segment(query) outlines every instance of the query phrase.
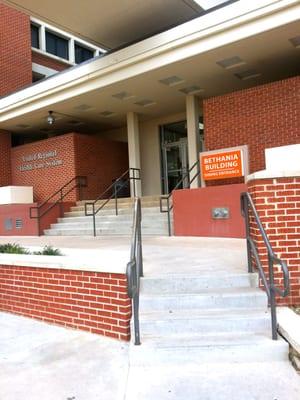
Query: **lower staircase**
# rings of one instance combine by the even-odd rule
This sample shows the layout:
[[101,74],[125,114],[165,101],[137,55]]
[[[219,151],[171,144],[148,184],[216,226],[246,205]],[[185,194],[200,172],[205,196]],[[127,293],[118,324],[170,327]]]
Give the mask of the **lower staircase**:
[[[156,268],[153,274],[147,267],[147,253],[144,264],[145,277],[141,278],[140,301],[140,319],[141,345],[136,347],[133,343],[130,347],[130,369],[127,400],[174,399],[195,399],[199,400],[240,399],[246,400],[261,399],[295,400],[300,398],[299,392],[293,392],[294,388],[287,388],[288,380],[282,385],[278,375],[287,368],[292,369],[288,362],[288,345],[280,336],[277,341],[271,339],[271,319],[265,292],[258,288],[258,275],[246,273],[246,264],[241,268],[219,265],[222,254],[210,252],[209,263],[189,266],[189,255],[184,266],[182,254],[176,250],[172,265],[162,266],[160,274]],[[180,262],[184,267],[175,266]]]
[[[114,200],[110,200],[110,202],[103,207],[96,216],[96,235],[131,235],[132,229],[132,212],[133,200],[130,198],[120,198],[118,201],[118,214],[116,216]],[[44,234],[50,236],[78,236],[93,235],[93,216],[85,216],[84,202],[92,202],[89,200],[76,202],[76,206],[71,207],[70,211],[65,213],[63,218],[58,218],[57,223],[51,224],[50,229],[45,230]],[[142,212],[143,218],[142,223],[143,235],[168,235],[168,229],[167,214],[160,212],[158,196],[149,196],[141,198],[142,204]],[[95,208],[99,207],[105,200],[100,200],[95,204]]]

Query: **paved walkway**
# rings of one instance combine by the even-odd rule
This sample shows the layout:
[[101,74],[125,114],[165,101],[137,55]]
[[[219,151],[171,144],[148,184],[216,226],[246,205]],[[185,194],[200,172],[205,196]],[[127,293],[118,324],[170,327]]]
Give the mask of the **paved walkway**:
[[[0,400],[184,400],[300,400],[300,377],[288,362],[274,362],[270,369],[267,363],[206,363],[196,366],[188,362],[183,365],[166,365],[164,361],[153,368],[130,365],[130,345],[107,338],[64,328],[5,313],[0,313]],[[144,238],[144,256],[145,274],[153,276],[164,273],[194,273],[198,270],[212,272],[216,269],[223,272],[230,263],[231,271],[246,271],[245,241],[236,239],[180,238]],[[2,238],[0,243],[16,242],[34,249],[48,244],[61,248],[67,256],[103,260],[109,269],[115,262],[125,267],[129,256],[129,238],[67,238],[63,237],[21,238]],[[217,253],[219,262],[214,261]]]

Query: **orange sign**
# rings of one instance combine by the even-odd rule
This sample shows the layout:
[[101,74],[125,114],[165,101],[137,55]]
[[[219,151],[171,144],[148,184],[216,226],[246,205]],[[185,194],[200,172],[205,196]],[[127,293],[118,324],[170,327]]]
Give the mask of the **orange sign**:
[[243,165],[243,153],[241,149],[229,151],[224,151],[204,153],[200,154],[201,163],[202,177],[204,181],[211,180],[223,179],[239,177],[244,176]]

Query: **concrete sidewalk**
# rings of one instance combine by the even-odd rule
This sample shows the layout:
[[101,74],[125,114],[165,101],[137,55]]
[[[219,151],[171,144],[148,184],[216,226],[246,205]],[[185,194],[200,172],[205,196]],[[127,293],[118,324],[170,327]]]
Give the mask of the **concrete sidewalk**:
[[130,344],[99,336],[55,326],[14,315],[0,313],[0,400],[168,400],[300,400],[300,378],[288,362],[274,362],[270,369],[268,363],[238,363],[234,364],[214,363],[205,363],[200,366],[187,363],[183,365],[166,365],[164,359],[162,364],[151,368],[130,366],[129,345]]

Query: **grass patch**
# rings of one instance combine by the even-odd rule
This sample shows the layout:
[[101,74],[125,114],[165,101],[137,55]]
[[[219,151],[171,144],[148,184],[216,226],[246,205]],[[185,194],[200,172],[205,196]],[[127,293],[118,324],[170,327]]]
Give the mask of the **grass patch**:
[[5,244],[0,244],[0,253],[13,254],[22,254],[31,255],[29,254],[38,255],[62,256],[63,255],[60,250],[51,246],[46,245],[42,250],[31,253],[29,250],[15,243],[7,243]]
[[46,255],[57,256],[61,256],[63,255],[60,250],[51,246],[46,245],[41,251],[37,251],[32,254],[37,255]]
[[18,244],[14,243],[7,243],[5,244],[0,244],[0,253],[17,254],[30,254],[30,252],[26,249]]

